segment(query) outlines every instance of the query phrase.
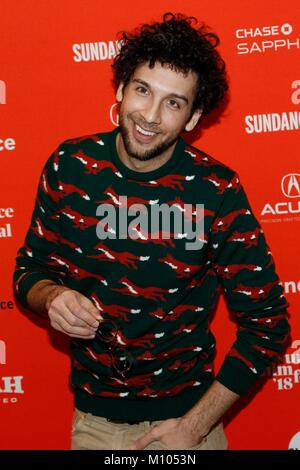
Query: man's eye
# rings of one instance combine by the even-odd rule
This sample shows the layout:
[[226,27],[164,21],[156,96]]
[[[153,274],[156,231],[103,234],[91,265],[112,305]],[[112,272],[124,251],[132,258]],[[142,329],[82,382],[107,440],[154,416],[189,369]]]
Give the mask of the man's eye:
[[146,94],[147,93],[147,89],[144,87],[140,86],[136,88],[137,91],[142,94]]
[[172,108],[177,109],[181,108],[180,107],[177,101],[173,100],[169,100],[169,104]]

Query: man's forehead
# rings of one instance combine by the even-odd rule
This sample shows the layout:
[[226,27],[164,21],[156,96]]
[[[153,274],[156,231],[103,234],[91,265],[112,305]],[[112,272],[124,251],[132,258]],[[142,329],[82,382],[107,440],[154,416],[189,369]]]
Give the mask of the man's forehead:
[[175,67],[169,64],[161,64],[160,62],[156,62],[153,67],[150,67],[149,62],[147,62],[139,65],[135,70],[130,80],[141,80],[150,85],[155,84],[166,87],[179,86],[184,88],[188,91],[193,84],[197,82],[197,74],[193,71],[190,70],[187,72],[180,70],[175,69]]

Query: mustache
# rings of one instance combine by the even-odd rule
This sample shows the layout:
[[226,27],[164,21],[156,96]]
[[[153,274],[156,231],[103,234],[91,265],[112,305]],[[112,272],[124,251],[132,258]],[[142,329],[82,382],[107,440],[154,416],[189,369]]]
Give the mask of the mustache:
[[161,129],[159,127],[155,126],[152,125],[144,121],[140,120],[133,119],[134,123],[141,127],[145,130],[151,132],[157,133],[161,133]]

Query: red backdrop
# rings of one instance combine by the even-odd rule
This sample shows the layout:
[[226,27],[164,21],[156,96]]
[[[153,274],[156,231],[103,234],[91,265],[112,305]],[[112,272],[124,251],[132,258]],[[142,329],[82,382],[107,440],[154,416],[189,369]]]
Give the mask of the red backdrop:
[[[299,254],[300,216],[300,173],[298,152],[300,121],[300,7],[299,1],[261,0],[197,1],[168,0],[109,2],[98,0],[23,0],[14,4],[9,0],[1,0],[0,9],[1,40],[0,45],[0,166],[1,170],[0,235],[1,262],[0,271],[0,379],[1,449],[68,449],[70,445],[70,429],[72,410],[72,397],[68,387],[68,339],[46,328],[44,323],[18,306],[13,296],[12,279],[16,251],[23,242],[30,218],[42,165],[59,143],[67,138],[112,129],[114,92],[111,81],[111,60],[116,51],[117,32],[160,17],[164,11],[178,11],[195,16],[204,21],[221,36],[221,52],[228,66],[231,86],[231,100],[221,119],[212,125],[210,120],[203,122],[203,127],[194,144],[238,171],[254,211],[264,230],[276,261],[277,271],[283,283],[290,306],[293,341],[278,367],[269,373],[269,378],[263,388],[256,389],[229,414],[226,427],[231,449],[275,449],[300,448],[299,402],[300,378],[300,329],[298,319],[300,286],[299,263],[295,262]],[[231,322],[223,299],[221,298],[213,324],[218,343],[217,368],[234,338],[235,326]]]

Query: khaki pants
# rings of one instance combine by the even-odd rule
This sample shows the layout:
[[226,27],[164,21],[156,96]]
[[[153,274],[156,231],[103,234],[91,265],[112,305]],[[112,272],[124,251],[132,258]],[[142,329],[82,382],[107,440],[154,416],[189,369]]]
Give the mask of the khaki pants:
[[[161,421],[145,421],[138,424],[118,424],[109,422],[106,418],[100,417],[75,409],[73,418],[72,437],[72,450],[128,450],[130,445],[138,438],[148,432],[153,425]],[[227,440],[223,430],[223,425],[218,423],[202,441],[199,445],[186,450],[227,450]],[[148,445],[145,450],[174,450],[165,446],[158,441],[156,441]]]

